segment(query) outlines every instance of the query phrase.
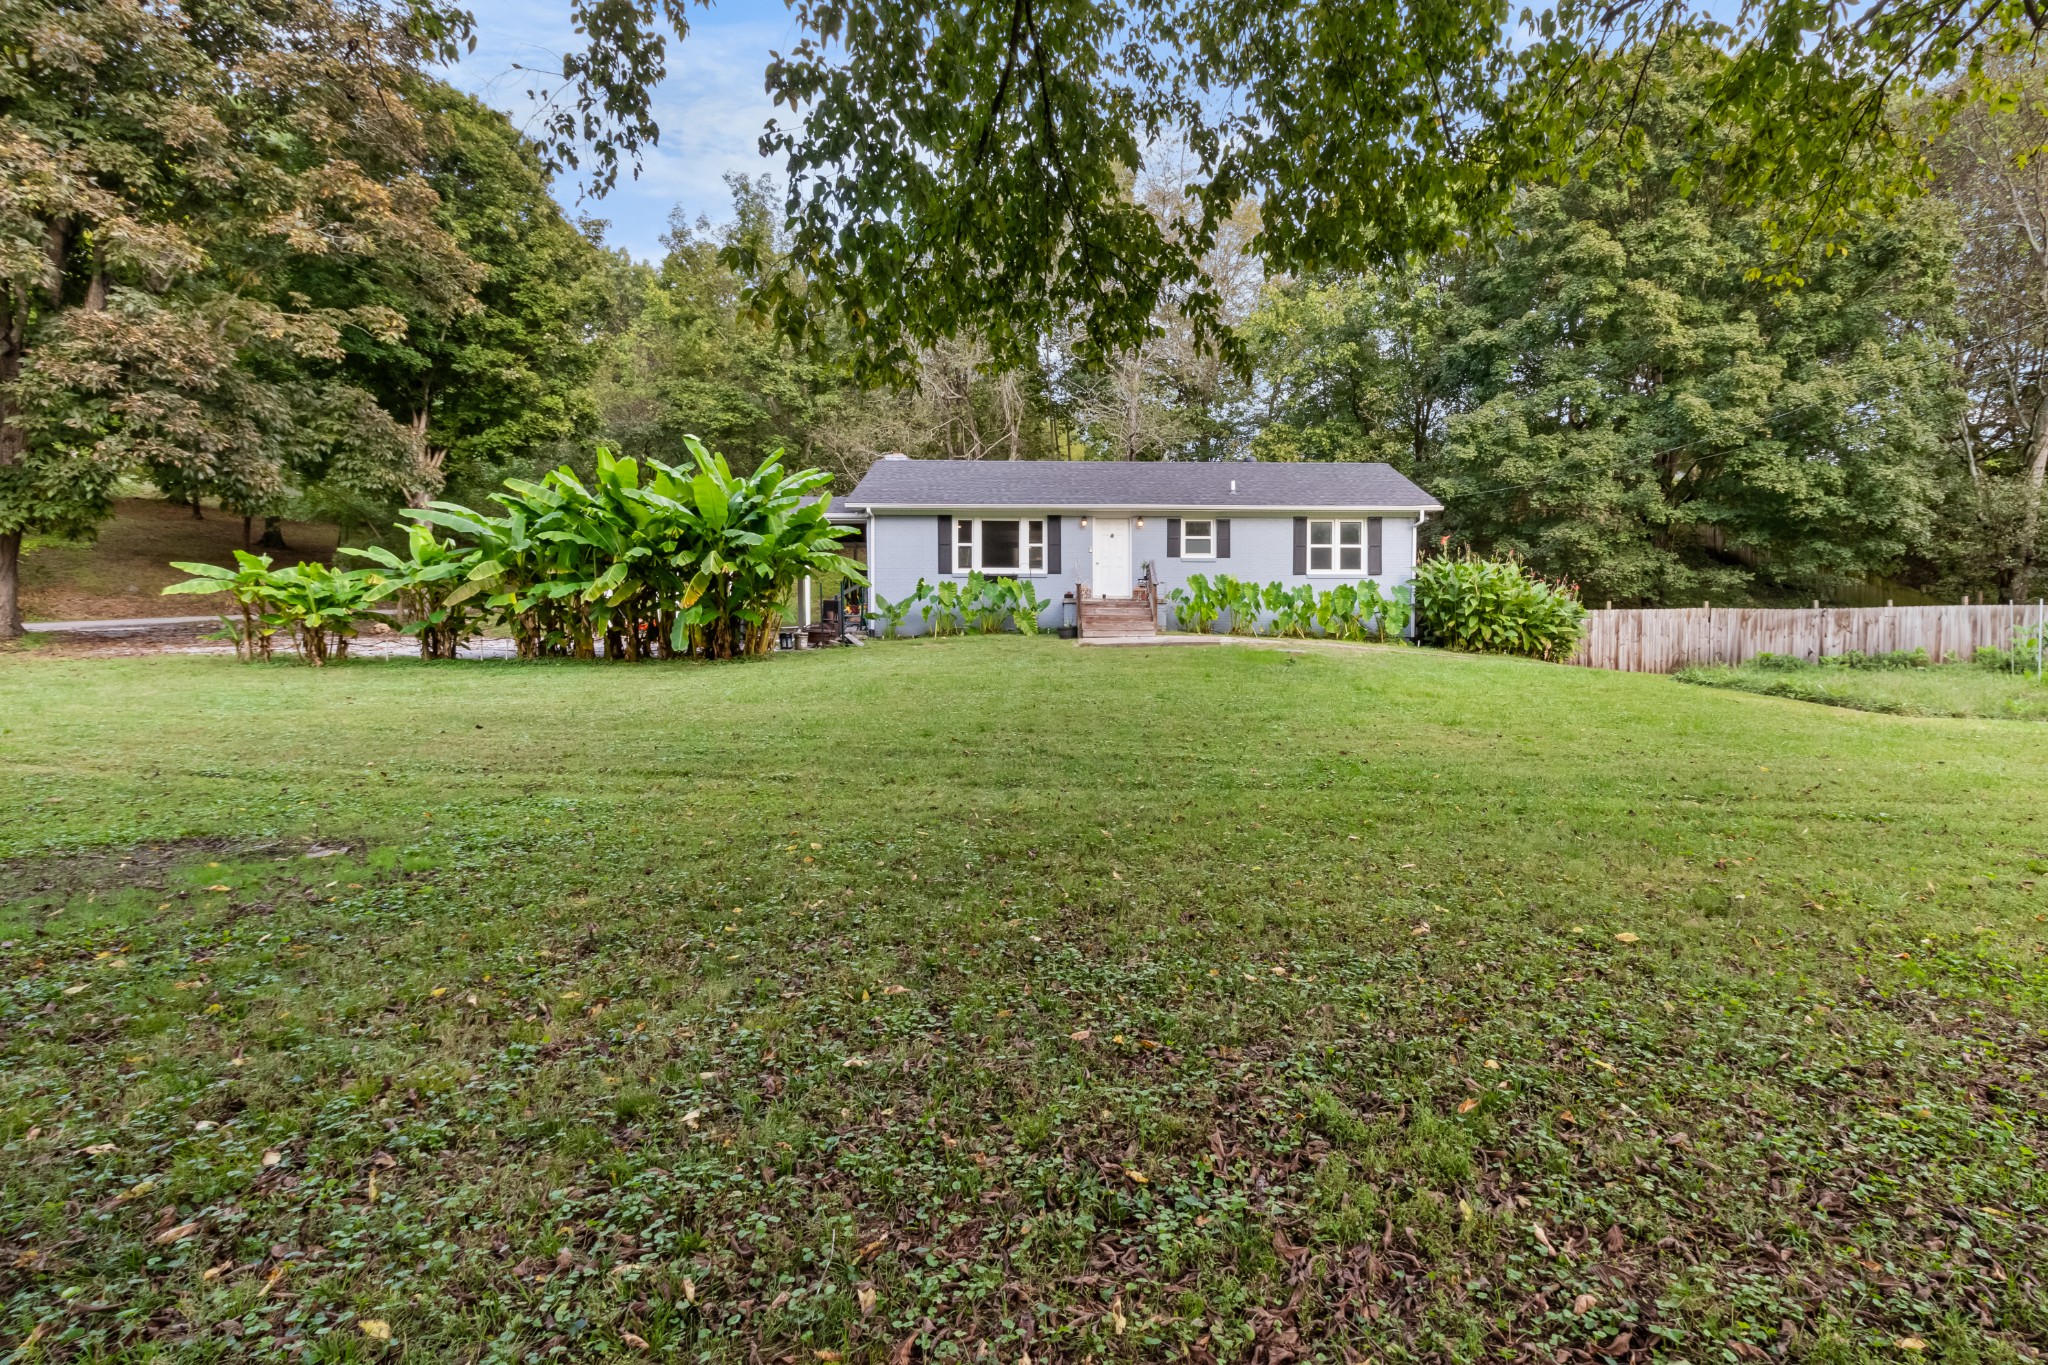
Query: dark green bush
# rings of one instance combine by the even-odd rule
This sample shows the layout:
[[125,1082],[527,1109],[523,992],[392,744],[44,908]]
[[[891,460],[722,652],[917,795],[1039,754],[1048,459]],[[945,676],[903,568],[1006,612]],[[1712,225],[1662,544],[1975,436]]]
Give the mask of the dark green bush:
[[1793,672],[1818,668],[1873,670],[1893,670],[1931,667],[1933,663],[1924,647],[1878,654],[1867,654],[1856,651],[1834,656],[1822,656],[1816,661],[1808,661],[1801,656],[1761,653],[1751,661],[1753,667],[1767,671]]
[[1562,661],[1569,658],[1577,646],[1585,613],[1575,586],[1541,579],[1513,559],[1484,560],[1469,555],[1460,559],[1438,558],[1424,561],[1418,568],[1414,584],[1419,626],[1424,641],[1455,649],[1514,654]]

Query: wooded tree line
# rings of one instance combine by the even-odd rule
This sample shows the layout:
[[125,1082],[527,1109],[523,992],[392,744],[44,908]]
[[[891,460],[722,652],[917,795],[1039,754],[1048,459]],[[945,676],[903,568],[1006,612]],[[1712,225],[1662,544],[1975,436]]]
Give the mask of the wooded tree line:
[[[607,423],[629,449],[658,450],[688,427],[728,450],[787,445],[851,478],[880,450],[953,458],[1388,460],[1442,497],[1450,546],[1513,552],[1544,573],[1580,584],[1588,600],[1647,605],[1830,598],[1872,579],[1980,601],[2048,592],[2042,510],[2048,440],[2048,169],[2027,154],[2048,141],[2047,86],[2008,110],[1979,102],[1939,127],[1923,108],[1897,112],[1926,139],[1932,191],[1788,258],[1774,231],[1779,208],[1722,194],[1699,91],[1727,59],[1697,39],[1672,45],[1643,89],[1633,124],[1644,145],[1634,161],[1619,154],[1564,187],[1529,187],[1515,199],[1509,229],[1481,243],[1372,272],[1270,273],[1245,249],[1259,229],[1257,206],[1243,204],[1202,266],[1242,353],[1236,366],[1202,345],[1174,296],[1161,300],[1148,341],[1090,364],[1073,336],[1048,333],[1030,364],[997,369],[973,334],[919,350],[913,388],[863,391],[832,363],[804,362],[745,314],[737,256],[781,274],[786,255],[767,185],[738,182],[732,224],[679,228],[599,386]],[[1188,182],[1159,158],[1126,192],[1165,222],[1184,204]]]
[[582,460],[598,438],[629,455],[670,457],[692,433],[747,468],[779,447],[850,482],[881,451],[950,458],[1387,459],[1441,494],[1452,543],[1513,552],[1598,599],[1651,603],[1823,594],[1838,581],[1882,574],[1947,595],[2026,596],[2043,590],[2042,488],[2048,450],[2048,178],[2027,153],[2048,139],[2039,99],[1968,105],[1950,122],[1905,106],[1895,118],[1925,135],[1935,190],[1788,249],[1785,205],[1723,190],[1757,134],[1708,96],[1731,62],[1704,38],[1667,40],[1648,64],[1611,58],[1629,79],[1627,117],[1593,128],[1579,176],[1517,190],[1498,230],[1370,268],[1278,268],[1271,217],[1302,207],[1245,195],[1215,215],[1201,156],[1152,154],[1105,191],[1193,262],[1163,282],[1139,325],[992,308],[878,366],[873,333],[770,182],[735,179],[728,222],[675,221],[657,264],[604,248],[602,223],[568,221],[550,190],[558,153],[427,73],[454,51],[463,27],[430,7],[315,0],[207,7],[204,24],[123,0],[23,0],[0,20],[0,631],[15,619],[14,563],[23,533],[89,534],[123,476],[260,521],[294,512],[367,528],[436,496],[478,498],[506,476]]

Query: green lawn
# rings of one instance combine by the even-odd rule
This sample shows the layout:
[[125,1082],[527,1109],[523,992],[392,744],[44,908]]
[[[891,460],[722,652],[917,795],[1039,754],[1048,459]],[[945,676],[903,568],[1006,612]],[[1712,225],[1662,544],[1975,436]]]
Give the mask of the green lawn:
[[2031,676],[1968,664],[1951,664],[1937,667],[1882,669],[1833,667],[1777,668],[1706,666],[1682,670],[1682,681],[1822,704],[1898,715],[2048,721],[2048,690]]
[[2042,1146],[2048,1106],[2048,728],[1868,715],[1618,674],[1425,652],[1250,648],[1101,650],[1009,637],[884,645],[731,666],[364,663],[320,671],[193,657],[112,661],[0,655],[0,1056],[0,1353],[34,1333],[33,1360],[789,1361],[1540,1360],[2038,1361],[2048,1332]]

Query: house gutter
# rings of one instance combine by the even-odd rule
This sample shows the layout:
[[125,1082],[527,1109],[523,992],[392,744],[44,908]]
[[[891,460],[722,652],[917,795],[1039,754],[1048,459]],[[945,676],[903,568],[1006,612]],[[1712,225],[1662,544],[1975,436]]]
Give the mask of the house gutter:
[[1094,514],[1109,512],[1164,513],[1203,511],[1222,513],[1245,512],[1300,513],[1405,514],[1417,516],[1418,524],[1430,513],[1445,510],[1441,504],[1399,506],[1279,505],[1205,504],[1195,503],[1133,504],[1102,501],[1083,503],[1022,502],[1000,503],[953,501],[917,504],[848,504],[859,507],[869,515],[901,513],[931,513],[986,509]]

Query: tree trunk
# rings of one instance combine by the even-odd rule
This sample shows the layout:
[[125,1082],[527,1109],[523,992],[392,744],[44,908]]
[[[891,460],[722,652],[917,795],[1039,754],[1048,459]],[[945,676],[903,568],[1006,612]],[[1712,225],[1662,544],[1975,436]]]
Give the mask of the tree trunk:
[[198,494],[194,492],[189,499],[189,506],[193,520],[204,520],[201,500]]
[[2039,548],[2044,485],[2048,485],[2048,389],[2044,389],[2036,409],[2031,437],[2025,494],[2026,498],[2017,558],[2008,593],[2011,599],[2019,601],[2030,594],[2033,572],[2040,559]]
[[23,535],[17,531],[0,534],[0,640],[18,639],[23,633],[19,599],[19,560]]
[[285,540],[282,530],[281,518],[266,515],[264,531],[258,543],[263,549],[287,550],[291,548]]

